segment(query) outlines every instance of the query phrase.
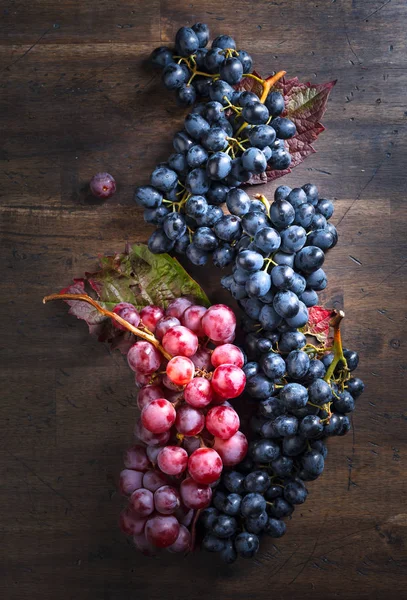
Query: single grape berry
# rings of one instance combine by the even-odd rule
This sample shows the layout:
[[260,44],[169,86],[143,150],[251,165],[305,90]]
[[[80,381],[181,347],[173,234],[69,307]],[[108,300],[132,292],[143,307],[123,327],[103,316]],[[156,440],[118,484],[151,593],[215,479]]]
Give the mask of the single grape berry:
[[111,174],[104,172],[95,174],[90,181],[90,190],[93,196],[100,199],[107,199],[111,197],[115,193],[116,189],[116,184],[115,180]]

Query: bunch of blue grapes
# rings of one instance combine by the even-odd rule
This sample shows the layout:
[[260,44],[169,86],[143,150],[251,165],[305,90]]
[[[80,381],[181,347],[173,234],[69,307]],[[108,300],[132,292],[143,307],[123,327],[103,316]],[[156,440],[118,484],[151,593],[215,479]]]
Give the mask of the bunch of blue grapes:
[[[196,97],[195,87],[200,89],[200,96],[207,101],[196,105],[185,119],[183,130],[176,133],[173,140],[174,152],[165,163],[159,164],[151,175],[150,184],[138,187],[135,192],[135,202],[144,208],[144,219],[158,227],[149,240],[149,249],[155,253],[174,251],[188,256],[192,263],[202,266],[212,254],[214,263],[222,267],[232,262],[235,255],[233,247],[241,231],[240,219],[248,203],[233,210],[235,190],[254,176],[264,176],[266,169],[283,170],[290,166],[291,156],[284,143],[296,134],[296,127],[290,119],[281,116],[285,108],[284,98],[279,92],[267,88],[263,98],[253,92],[236,90],[233,86],[244,76],[257,77],[250,74],[252,60],[246,52],[236,50],[236,42],[229,36],[220,36],[213,41],[211,50],[205,48],[209,38],[208,27],[203,24],[196,24],[192,28],[182,27],[177,34],[175,52],[162,47],[153,52],[153,62],[163,68],[163,79],[166,86],[175,88],[179,97]],[[220,207],[226,203],[233,214],[225,217]],[[211,61],[213,56],[217,57],[216,66]]]
[[[222,285],[230,291],[245,313],[244,327],[250,329],[260,325],[263,331],[273,339],[282,333],[305,326],[308,321],[308,308],[318,304],[318,291],[325,289],[327,282],[326,274],[322,268],[327,250],[335,246],[338,238],[336,228],[328,222],[334,211],[333,203],[329,200],[320,198],[316,186],[312,184],[307,184],[300,188],[291,189],[287,186],[280,186],[276,189],[274,202],[269,205],[260,201],[253,202],[242,189],[235,189],[228,200],[228,209],[234,216],[239,212],[239,235],[233,248],[235,256],[232,273],[222,278]],[[247,344],[249,348],[254,343],[249,333]],[[255,341],[266,348],[267,341]]]
[[298,329],[281,334],[279,344],[276,340],[267,352],[256,351],[256,359],[243,366],[248,378],[247,390],[257,391],[254,395],[258,402],[257,410],[251,421],[252,436],[247,457],[231,471],[224,473],[214,495],[212,506],[203,511],[201,521],[205,529],[202,547],[210,552],[219,552],[222,559],[228,563],[234,562],[238,557],[251,558],[258,552],[261,535],[278,538],[286,532],[286,519],[292,515],[296,506],[304,503],[308,494],[305,482],[317,479],[323,473],[327,450],[325,442],[328,437],[345,435],[350,429],[349,415],[354,409],[356,400],[364,390],[364,384],[359,378],[349,375],[358,365],[358,353],[345,349],[346,368],[339,362],[327,377],[329,367],[334,359],[333,352],[319,352],[307,343],[304,335]]

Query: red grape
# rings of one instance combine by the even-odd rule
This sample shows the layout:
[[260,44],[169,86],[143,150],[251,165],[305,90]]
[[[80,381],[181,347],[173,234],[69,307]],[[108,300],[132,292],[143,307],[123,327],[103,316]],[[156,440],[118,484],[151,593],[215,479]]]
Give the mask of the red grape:
[[200,439],[197,437],[189,437],[185,436],[183,440],[183,448],[187,451],[188,455],[192,454],[196,449],[200,447]]
[[139,373],[135,370],[135,383],[138,388],[141,388],[149,384],[151,380],[152,376],[152,374]]
[[186,387],[184,391],[184,398],[187,403],[196,408],[201,408],[211,403],[213,394],[212,393],[212,388],[210,382],[206,379],[202,377],[195,377]]
[[124,457],[124,465],[127,469],[131,469],[139,471],[145,471],[149,469],[149,460],[146,453],[146,449],[139,445],[134,445],[125,452]]
[[174,423],[176,418],[176,412],[172,404],[162,397],[154,400],[144,408],[141,414],[141,421],[143,426],[149,431],[156,434],[168,431]]
[[166,369],[166,373],[170,380],[177,385],[183,386],[189,383],[193,379],[195,371],[195,366],[192,361],[188,358],[183,356],[174,356],[168,363]]
[[170,354],[177,357],[178,355],[190,357],[196,353],[198,346],[198,339],[196,335],[184,326],[176,326],[169,329],[164,336],[162,340],[162,344],[165,350]]
[[119,487],[122,495],[130,495],[136,490],[142,487],[143,473],[135,470],[129,469],[125,469],[121,471],[119,481]]
[[142,425],[141,420],[137,420],[134,432],[136,437],[147,445],[155,446],[159,445],[161,446],[166,444],[169,439],[170,435],[170,430],[160,434],[154,434],[148,430]]
[[201,322],[202,316],[206,313],[207,309],[205,307],[197,305],[190,305],[185,311],[182,316],[181,320],[183,325],[195,333],[199,337],[203,337],[204,333]]
[[[130,303],[123,302],[118,304],[114,307],[113,312],[121,317],[136,327],[140,324],[140,316],[136,308]],[[115,321],[113,321],[113,325],[120,330],[127,331],[127,328]]]
[[211,408],[207,413],[205,421],[205,426],[210,433],[216,437],[226,440],[232,437],[239,430],[240,420],[236,411],[230,407],[221,405]]
[[146,522],[145,529],[145,535],[148,542],[159,548],[164,548],[173,545],[178,537],[180,526],[176,518],[171,515],[166,516],[160,515],[155,515]]
[[210,487],[206,485],[200,485],[190,477],[181,482],[180,489],[181,497],[184,504],[189,508],[196,510],[207,507],[210,503],[212,496],[212,491]]
[[166,388],[172,391],[178,392],[178,393],[182,391],[184,386],[180,386],[171,381],[171,380],[166,373],[162,377],[162,382],[165,387]]
[[90,190],[93,196],[100,199],[107,199],[111,197],[115,193],[116,189],[116,183],[113,177],[109,173],[101,172],[94,175],[90,181]]
[[176,317],[167,316],[162,318],[157,324],[155,331],[155,336],[160,342],[167,331],[171,328],[182,324]]
[[128,364],[132,370],[144,374],[151,374],[159,369],[162,359],[161,353],[148,341],[141,340],[132,345],[128,352],[127,356]]
[[213,373],[211,384],[214,392],[225,399],[230,399],[235,398],[241,394],[245,388],[246,378],[245,374],[242,369],[233,365],[226,364],[218,366]]
[[173,300],[169,305],[166,310],[166,315],[180,319],[183,314],[188,307],[192,305],[191,301],[184,297],[180,297]]
[[141,319],[146,328],[153,332],[154,332],[157,324],[159,320],[163,318],[164,314],[164,310],[160,307],[152,305],[143,308],[140,313]]
[[191,549],[191,535],[188,529],[184,525],[180,525],[179,533],[177,539],[171,546],[167,547],[167,550],[174,553],[182,552],[186,552]]
[[232,310],[228,306],[221,304],[210,306],[202,318],[202,327],[205,334],[207,336],[214,341],[225,342],[234,335],[236,324],[236,318]]
[[215,368],[223,364],[232,364],[240,368],[242,368],[244,364],[244,357],[242,351],[236,346],[232,344],[223,344],[214,349],[212,354],[211,359],[212,364]]
[[147,446],[146,451],[147,456],[152,465],[155,465],[157,462],[157,457],[162,448],[161,446]]
[[[157,550],[155,546],[148,542],[145,537],[144,533],[142,534],[133,536],[133,542],[137,550],[139,550],[143,554],[147,556],[154,556]],[[177,543],[176,541],[174,545]]]
[[207,348],[203,347],[199,347],[195,354],[190,357],[196,368],[208,371],[212,370],[211,359],[211,351]]
[[192,478],[199,484],[210,484],[216,481],[221,475],[223,464],[220,456],[214,449],[208,448],[199,448],[192,453],[188,461],[188,470]]
[[183,404],[177,411],[175,425],[178,432],[187,436],[194,436],[200,433],[204,427],[205,423],[205,418],[202,412],[195,408],[187,404]]
[[227,440],[223,440],[219,438],[215,438],[214,449],[218,452],[222,459],[224,466],[232,466],[241,462],[246,455],[248,448],[248,443],[246,437],[242,432],[238,431],[236,434]]
[[148,518],[143,518],[138,515],[133,510],[129,504],[125,509],[121,512],[119,520],[119,527],[125,534],[130,535],[140,535],[144,530],[145,524]]
[[142,517],[146,517],[150,515],[154,510],[154,498],[153,494],[149,489],[141,488],[133,492],[131,496],[129,501],[135,513]]
[[179,475],[186,470],[188,461],[188,455],[185,449],[177,446],[164,446],[161,450],[157,457],[157,463],[159,468],[165,473],[169,475]]
[[154,494],[154,505],[156,510],[161,514],[173,514],[179,508],[180,504],[180,495],[177,489],[169,485],[165,485],[156,490]]
[[168,483],[164,475],[157,471],[150,470],[145,473],[143,477],[143,487],[153,492],[154,492],[158,489],[164,485]]
[[142,410],[146,406],[153,400],[155,399],[164,397],[165,394],[163,389],[160,385],[155,384],[151,385],[147,385],[142,387],[138,393],[137,402],[139,409]]

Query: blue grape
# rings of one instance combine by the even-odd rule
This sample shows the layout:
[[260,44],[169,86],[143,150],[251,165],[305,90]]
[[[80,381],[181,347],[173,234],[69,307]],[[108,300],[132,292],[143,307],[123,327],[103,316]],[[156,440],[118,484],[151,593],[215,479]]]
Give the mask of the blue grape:
[[220,268],[223,268],[227,266],[232,263],[235,257],[235,250],[229,244],[225,243],[218,247],[213,253],[213,259],[214,265]]
[[201,168],[195,168],[189,172],[186,178],[185,184],[189,191],[194,195],[204,195],[209,189],[210,183],[205,170]]
[[281,390],[280,395],[280,399],[283,404],[287,409],[300,408],[304,407],[307,403],[308,399],[308,392],[306,388],[300,384],[296,383],[289,383]]
[[192,26],[192,29],[198,39],[200,49],[201,48],[203,48],[208,44],[210,33],[208,25],[198,22]]
[[238,254],[237,259],[237,265],[243,269],[249,272],[253,272],[257,271],[262,268],[264,260],[262,255],[258,253],[251,250],[243,250]]
[[248,74],[246,73],[251,73],[253,66],[253,62],[252,58],[247,52],[243,50],[239,50],[237,58],[239,59],[242,64],[243,68],[243,73]]
[[135,190],[134,197],[134,201],[140,206],[147,208],[157,208],[161,205],[163,197],[162,193],[157,189],[150,185],[145,186],[140,186]]
[[188,149],[186,160],[190,168],[194,168],[199,167],[206,163],[208,159],[208,154],[206,150],[202,146],[198,145],[195,145]]
[[187,247],[186,252],[187,257],[195,266],[203,266],[207,261],[209,257],[208,253],[196,247],[196,246],[193,242]]
[[[225,215],[214,225],[214,231],[218,238],[222,240],[227,242],[231,242],[239,238],[241,234],[241,226],[239,217],[232,215]],[[222,209],[218,209],[219,211]]]
[[250,198],[244,191],[239,188],[233,188],[228,191],[226,198],[227,207],[230,213],[237,216],[241,217],[249,212],[251,203]]
[[271,287],[271,280],[270,276],[267,272],[263,271],[258,271],[251,274],[248,279],[245,285],[245,288],[249,296],[255,297],[264,296],[268,292]]
[[151,252],[155,254],[159,254],[169,252],[173,249],[175,242],[167,237],[163,230],[164,229],[159,228],[154,231],[150,237],[148,241],[148,247]]
[[187,201],[185,205],[185,210],[187,215],[196,219],[196,218],[201,217],[207,213],[208,209],[208,205],[207,201],[205,197],[200,195],[192,195]]
[[222,49],[218,48],[213,48],[208,50],[205,56],[204,62],[206,69],[209,73],[214,73],[218,72],[220,67],[223,63],[225,59]]
[[281,139],[286,140],[291,138],[295,135],[296,131],[296,127],[294,123],[290,120],[286,118],[281,117],[273,118],[270,124],[276,132],[277,137]]
[[284,229],[293,223],[295,216],[295,211],[292,205],[287,201],[283,199],[275,201],[271,206],[270,209],[270,219],[274,226],[278,229]]
[[267,304],[262,307],[259,316],[259,320],[263,328],[269,331],[273,331],[279,326],[282,321],[282,317],[278,314],[272,306]]
[[289,318],[287,316],[286,321],[287,325],[292,328],[302,328],[307,324],[309,317],[307,306],[300,300],[299,303],[299,310],[297,314],[293,317]]
[[273,302],[273,308],[281,317],[286,318],[290,318],[295,316],[299,311],[299,300],[297,296],[292,292],[288,290],[280,291],[275,295]]
[[150,56],[150,60],[152,64],[156,66],[161,68],[165,68],[169,63],[174,63],[173,54],[172,50],[164,46],[162,46],[155,49]]
[[226,82],[221,79],[212,82],[210,88],[209,93],[211,100],[216,101],[220,103],[225,106],[227,104],[227,100],[231,99],[234,92],[233,88]]
[[221,79],[227,82],[228,84],[233,85],[237,84],[242,78],[243,72],[243,65],[241,61],[235,57],[227,58],[221,65],[219,71]]
[[281,232],[281,250],[288,253],[294,253],[300,250],[305,244],[307,240],[307,235],[305,230],[302,226],[292,225],[288,227],[288,228]]
[[186,231],[186,225],[184,217],[180,213],[173,212],[166,216],[163,222],[163,229],[166,235],[169,239],[174,241],[182,236]]
[[165,67],[162,74],[162,80],[165,87],[170,90],[174,90],[180,87],[188,81],[188,76],[186,70],[176,63],[170,61]]
[[217,206],[222,204],[227,201],[227,195],[231,189],[222,183],[218,182],[212,182],[207,194],[207,197],[210,203]]
[[177,173],[171,169],[167,167],[163,166],[159,166],[154,169],[151,175],[150,181],[151,185],[161,191],[166,192],[172,189],[177,185],[178,177]]
[[206,164],[206,171],[209,178],[213,180],[221,180],[227,177],[232,167],[232,163],[231,159],[227,153],[221,152],[216,152],[210,156]]
[[173,140],[173,146],[177,153],[186,153],[195,143],[187,134],[185,131],[180,131],[175,134]]
[[295,214],[294,224],[299,225],[306,229],[309,227],[315,214],[315,209],[310,203],[306,203],[301,205],[296,209]]
[[261,125],[257,125],[251,128],[248,133],[248,138],[252,146],[256,147],[261,149],[271,145],[275,141],[276,137],[276,132],[272,127],[268,125],[263,124]]
[[195,246],[199,249],[207,252],[211,252],[218,247],[218,241],[216,236],[209,227],[199,227],[195,232],[193,236],[193,242]]
[[267,225],[267,217],[263,213],[259,212],[249,211],[242,219],[242,223],[243,231],[250,236],[255,236],[258,231]]
[[324,430],[324,426],[319,416],[315,415],[306,415],[302,420],[299,427],[299,433],[305,438],[312,438],[320,436]]
[[318,304],[318,297],[317,293],[313,290],[306,289],[306,290],[299,295],[299,299],[304,303],[306,307],[310,307],[314,306]]
[[316,186],[313,184],[309,183],[302,186],[302,188],[307,196],[307,201],[314,206],[318,206],[317,205],[319,198],[318,190]]
[[200,140],[204,134],[210,130],[210,125],[201,115],[194,113],[190,113],[185,119],[184,125],[187,132],[194,140]]
[[264,530],[270,537],[275,538],[279,538],[283,536],[286,530],[286,525],[284,521],[270,517],[264,529]]
[[[195,87],[198,81],[194,80],[194,85],[182,84],[180,87],[176,89],[176,96],[177,102],[179,106],[184,107],[192,106],[196,99],[196,92]],[[198,92],[203,95],[201,91]]]
[[321,249],[314,246],[306,246],[297,253],[295,257],[295,264],[296,268],[308,274],[312,273],[318,269],[323,265],[325,257],[323,252]]
[[252,147],[244,151],[241,157],[243,168],[250,172],[254,173],[259,174],[265,171],[267,166],[267,162],[265,157],[263,153],[260,149]]
[[188,56],[194,53],[198,49],[200,45],[199,40],[196,34],[192,28],[188,27],[182,27],[177,31],[175,39],[176,49],[177,53],[183,56]]
[[221,35],[217,37],[212,41],[212,48],[229,49],[236,49],[236,44],[233,38],[227,35]]
[[278,148],[272,151],[272,155],[268,162],[269,166],[273,169],[279,170],[283,170],[287,169],[290,165],[292,160],[291,156],[288,151],[282,148]]
[[273,91],[268,94],[265,103],[267,107],[271,116],[273,117],[277,117],[284,111],[285,105],[284,98],[280,92]]
[[268,121],[269,117],[269,111],[265,105],[258,101],[251,101],[246,103],[242,111],[242,118],[250,124],[255,125],[259,125],[264,124]]
[[203,146],[208,150],[213,152],[220,151],[224,150],[228,145],[227,137],[227,133],[220,127],[212,127],[206,132],[204,134],[201,141]]

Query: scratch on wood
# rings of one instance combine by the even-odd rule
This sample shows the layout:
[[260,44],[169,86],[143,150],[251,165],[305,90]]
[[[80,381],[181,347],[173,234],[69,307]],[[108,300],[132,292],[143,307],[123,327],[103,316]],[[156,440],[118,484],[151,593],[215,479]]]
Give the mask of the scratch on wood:
[[31,47],[26,50],[28,51],[25,52],[14,61],[2,69],[1,73],[5,72],[4,71],[8,70],[18,62],[21,60],[31,52],[34,48],[45,36],[51,29],[52,28],[50,28],[45,31]]
[[390,0],[388,0],[385,2],[374,11],[371,13],[366,17],[365,16],[365,21],[366,21],[371,17],[376,14],[380,11],[387,5],[392,1]]

